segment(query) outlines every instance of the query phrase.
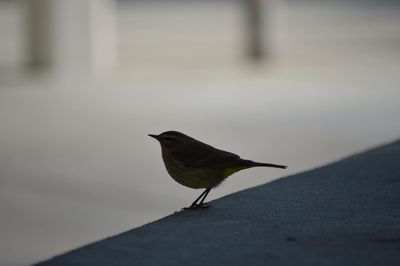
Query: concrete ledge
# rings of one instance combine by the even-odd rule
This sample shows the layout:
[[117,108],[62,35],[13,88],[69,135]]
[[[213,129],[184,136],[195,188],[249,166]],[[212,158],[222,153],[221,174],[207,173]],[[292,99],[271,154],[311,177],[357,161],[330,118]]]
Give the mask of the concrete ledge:
[[180,212],[141,227],[72,251],[36,265],[46,266],[58,265],[244,265],[397,265],[400,261],[400,141],[399,141],[317,169],[285,178],[260,186],[230,195],[212,202],[213,209]]

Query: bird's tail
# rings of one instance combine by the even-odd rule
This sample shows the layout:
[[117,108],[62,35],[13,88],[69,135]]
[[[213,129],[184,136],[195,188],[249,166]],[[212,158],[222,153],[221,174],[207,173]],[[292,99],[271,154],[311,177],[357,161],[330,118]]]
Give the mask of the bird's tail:
[[269,167],[285,169],[288,167],[284,165],[273,164],[267,163],[262,163],[256,162],[249,160],[244,160],[247,166],[248,165],[250,167]]

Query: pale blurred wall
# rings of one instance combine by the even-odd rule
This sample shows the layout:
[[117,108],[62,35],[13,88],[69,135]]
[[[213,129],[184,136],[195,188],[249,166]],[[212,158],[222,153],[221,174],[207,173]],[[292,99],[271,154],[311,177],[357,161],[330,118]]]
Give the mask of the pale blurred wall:
[[54,74],[64,76],[69,74],[85,76],[89,75],[96,76],[107,75],[110,71],[114,71],[117,65],[118,56],[117,1],[114,0],[16,0],[12,1],[0,2],[1,8],[1,20],[0,33],[3,37],[0,46],[0,66],[5,69],[24,70],[37,68],[43,70],[51,70]]
[[[275,15],[283,12],[276,12],[283,7],[284,0],[258,1],[251,0],[223,1],[210,2],[219,12],[208,13],[207,20],[214,20],[215,27],[220,27],[224,33],[220,36],[210,34],[204,27],[203,4],[193,1],[190,5],[183,1],[178,2],[182,7],[181,15],[171,20],[165,14],[176,9],[176,1],[148,1],[156,2],[159,10],[165,10],[159,14],[162,19],[153,18],[147,12],[132,18],[133,27],[142,30],[160,27],[155,34],[164,30],[164,36],[137,36],[133,43],[127,42],[119,32],[117,4],[136,2],[138,11],[146,1],[88,0],[16,0],[3,2],[3,26],[0,31],[7,41],[0,44],[1,52],[0,64],[6,68],[26,68],[51,70],[55,74],[65,76],[69,73],[85,76],[102,76],[112,73],[121,66],[121,60],[126,60],[119,51],[120,47],[131,45],[130,51],[139,47],[137,53],[143,55],[140,49],[140,44],[148,38],[154,39],[155,50],[146,51],[150,57],[157,58],[157,53],[161,51],[179,51],[178,55],[168,53],[173,60],[178,60],[184,55],[191,57],[204,48],[209,54],[192,61],[215,57],[219,55],[232,57],[250,55],[250,58],[259,59],[265,55],[270,56],[276,53],[283,43],[278,45],[273,43],[276,38],[276,32],[282,32],[282,27],[274,31],[282,21],[277,22]],[[213,51],[206,46],[215,45],[228,48]],[[174,40],[167,34],[175,31],[180,39]],[[183,24],[178,24],[181,19],[186,20],[187,27]],[[149,24],[143,28],[145,19]],[[170,49],[171,40],[175,46]],[[161,22],[164,16],[164,24],[156,24]],[[229,25],[226,32],[224,26]],[[123,44],[119,45],[121,37]],[[149,49],[149,43],[144,45]]]

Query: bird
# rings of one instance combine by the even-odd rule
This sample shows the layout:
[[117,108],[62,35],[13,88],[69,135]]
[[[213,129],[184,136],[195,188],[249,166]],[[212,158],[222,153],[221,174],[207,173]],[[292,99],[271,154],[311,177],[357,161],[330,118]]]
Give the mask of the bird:
[[205,189],[195,201],[190,206],[182,209],[192,209],[207,208],[211,206],[203,201],[212,189],[216,187],[229,176],[241,170],[254,167],[269,167],[285,169],[288,167],[284,165],[266,163],[262,163],[244,159],[233,153],[215,148],[212,146],[195,139],[178,131],[167,131],[158,135],[152,134],[147,135],[154,138],[160,143],[162,156],[166,169],[169,174],[175,181],[184,186],[195,189]]

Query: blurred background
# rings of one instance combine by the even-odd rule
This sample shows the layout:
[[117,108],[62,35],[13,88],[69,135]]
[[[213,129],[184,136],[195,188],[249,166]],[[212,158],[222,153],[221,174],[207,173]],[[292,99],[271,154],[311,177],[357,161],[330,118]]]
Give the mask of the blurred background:
[[252,169],[235,174],[209,195],[209,200],[340,159],[350,154],[397,139],[400,135],[400,5],[398,1],[378,0],[363,1],[317,0],[215,0],[211,1],[145,0],[0,0],[0,265],[28,265],[77,247],[130,229],[170,214],[191,203],[202,192],[178,185],[167,174],[162,163],[159,144],[147,136],[169,130],[178,130],[219,148],[228,150],[254,160],[288,165],[289,169]]

